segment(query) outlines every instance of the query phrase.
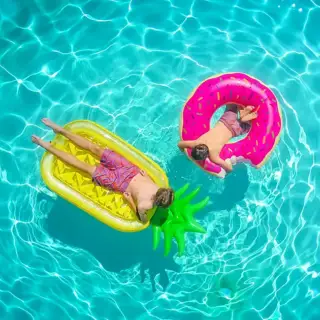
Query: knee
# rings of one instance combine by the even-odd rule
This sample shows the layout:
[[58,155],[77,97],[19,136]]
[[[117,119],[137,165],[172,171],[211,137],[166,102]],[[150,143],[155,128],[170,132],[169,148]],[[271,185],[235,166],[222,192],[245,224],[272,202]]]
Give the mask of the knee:
[[92,177],[93,177],[96,170],[96,167],[95,166],[87,165],[86,164],[85,171]]
[[93,144],[91,144],[90,149],[91,152],[96,155],[101,156],[103,152],[103,149],[97,145]]

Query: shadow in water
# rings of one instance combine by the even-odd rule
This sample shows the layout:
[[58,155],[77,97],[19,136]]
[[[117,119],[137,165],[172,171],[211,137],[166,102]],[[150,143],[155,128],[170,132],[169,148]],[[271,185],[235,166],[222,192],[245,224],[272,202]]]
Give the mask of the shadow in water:
[[163,257],[163,246],[159,247],[155,252],[152,248],[152,232],[151,228],[141,232],[135,233],[123,233],[115,230],[101,223],[92,217],[76,207],[60,198],[58,198],[48,218],[47,228],[50,235],[67,245],[74,246],[89,251],[103,266],[107,271],[118,272],[125,270],[137,264],[140,264],[141,282],[144,282],[147,271],[149,274],[153,291],[156,291],[155,280],[156,275],[160,275],[159,283],[164,289],[168,286],[169,281],[166,270],[179,271],[179,267],[173,260],[173,253],[177,251],[173,247],[172,252],[168,257]]
[[[152,248],[152,230],[149,228],[143,232],[133,233],[123,233],[115,230],[101,223],[86,213],[69,203],[60,198],[58,198],[48,218],[47,228],[50,235],[67,245],[74,246],[89,251],[103,266],[108,271],[117,273],[127,269],[137,264],[140,264],[141,282],[145,281],[146,273],[149,273],[153,291],[156,291],[155,280],[156,275],[160,275],[159,283],[164,289],[168,286],[169,281],[166,270],[179,271],[179,266],[173,261],[173,254],[177,251],[176,248],[172,248],[171,253],[167,258],[163,256],[164,249],[163,242],[155,252]],[[200,169],[196,168],[197,172],[193,175],[195,179],[192,184],[201,187],[200,193],[197,197],[198,200],[209,195],[211,199],[211,204],[206,207],[202,214],[209,211],[228,210],[232,209],[236,203],[243,199],[247,190],[249,183],[247,169],[244,164],[240,164],[235,167],[233,172],[224,179],[224,189],[222,193],[214,193],[208,194],[208,185],[215,183],[217,178],[211,176]],[[169,176],[174,188],[178,188],[190,180],[190,172],[195,172],[194,164],[190,161],[182,154],[172,158],[168,166],[168,176]],[[201,211],[199,217],[201,219]]]
[[216,211],[225,210],[230,210],[239,202],[244,199],[244,198],[249,186],[249,179],[246,165],[242,163],[235,165],[233,172],[227,175],[224,181],[224,189],[222,193],[216,193],[212,195],[212,210]]
[[[213,211],[230,210],[239,202],[244,199],[249,183],[248,171],[247,166],[243,163],[238,164],[234,167],[232,172],[227,175],[223,181],[224,187],[222,193],[216,193],[208,192],[211,188],[207,188],[218,181],[215,179],[219,179],[205,172],[199,168],[194,169],[195,165],[183,154],[178,154],[172,158],[168,166],[168,174],[174,188],[179,188],[185,183],[190,181],[190,174],[197,170],[195,174],[192,175],[193,180],[190,188],[190,192],[194,188],[199,186],[201,190],[197,199],[201,199],[207,196],[210,196],[210,204],[206,207],[205,211]],[[201,217],[201,213],[197,217]]]

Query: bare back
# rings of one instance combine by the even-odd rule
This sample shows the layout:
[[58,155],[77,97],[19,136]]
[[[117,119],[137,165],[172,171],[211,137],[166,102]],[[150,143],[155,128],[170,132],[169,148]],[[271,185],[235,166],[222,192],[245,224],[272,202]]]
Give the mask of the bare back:
[[218,121],[217,124],[206,133],[202,135],[198,140],[197,138],[197,143],[202,144],[204,144],[208,146],[210,154],[210,157],[214,160],[215,157],[219,157],[219,155],[224,145],[229,142],[232,137],[232,133],[222,122]]

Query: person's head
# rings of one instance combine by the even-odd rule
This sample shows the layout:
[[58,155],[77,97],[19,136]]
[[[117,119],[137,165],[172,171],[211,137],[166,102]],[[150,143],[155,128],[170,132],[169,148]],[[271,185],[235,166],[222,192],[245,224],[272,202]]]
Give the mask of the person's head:
[[174,199],[174,191],[170,188],[159,188],[155,195],[153,202],[153,205],[156,206],[160,207],[165,208],[169,207],[172,203]]
[[191,157],[195,160],[197,161],[204,160],[209,156],[209,150],[207,146],[208,145],[202,144],[198,144],[200,145],[196,145],[193,149],[192,147],[191,153]]

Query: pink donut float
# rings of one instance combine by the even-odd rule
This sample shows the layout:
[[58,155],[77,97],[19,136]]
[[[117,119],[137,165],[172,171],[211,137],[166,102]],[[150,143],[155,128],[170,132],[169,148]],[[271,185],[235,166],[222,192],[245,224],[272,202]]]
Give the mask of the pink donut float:
[[[226,144],[221,151],[220,156],[224,160],[229,159],[234,164],[238,162],[248,162],[253,166],[257,168],[261,167],[266,161],[278,142],[282,126],[281,112],[276,98],[274,94],[266,85],[254,78],[242,73],[230,73],[216,76],[208,79],[201,83],[185,104],[183,109],[180,129],[181,129],[181,140],[195,140],[205,133],[209,131],[211,118],[216,111],[222,106],[229,103],[233,103],[244,106],[251,105],[258,113],[257,119],[253,120],[249,133],[242,139],[236,142]],[[209,173],[222,178],[226,175],[225,169],[207,159],[203,161],[194,162]],[[189,158],[194,161],[191,157],[191,150],[189,149],[185,151]]]

